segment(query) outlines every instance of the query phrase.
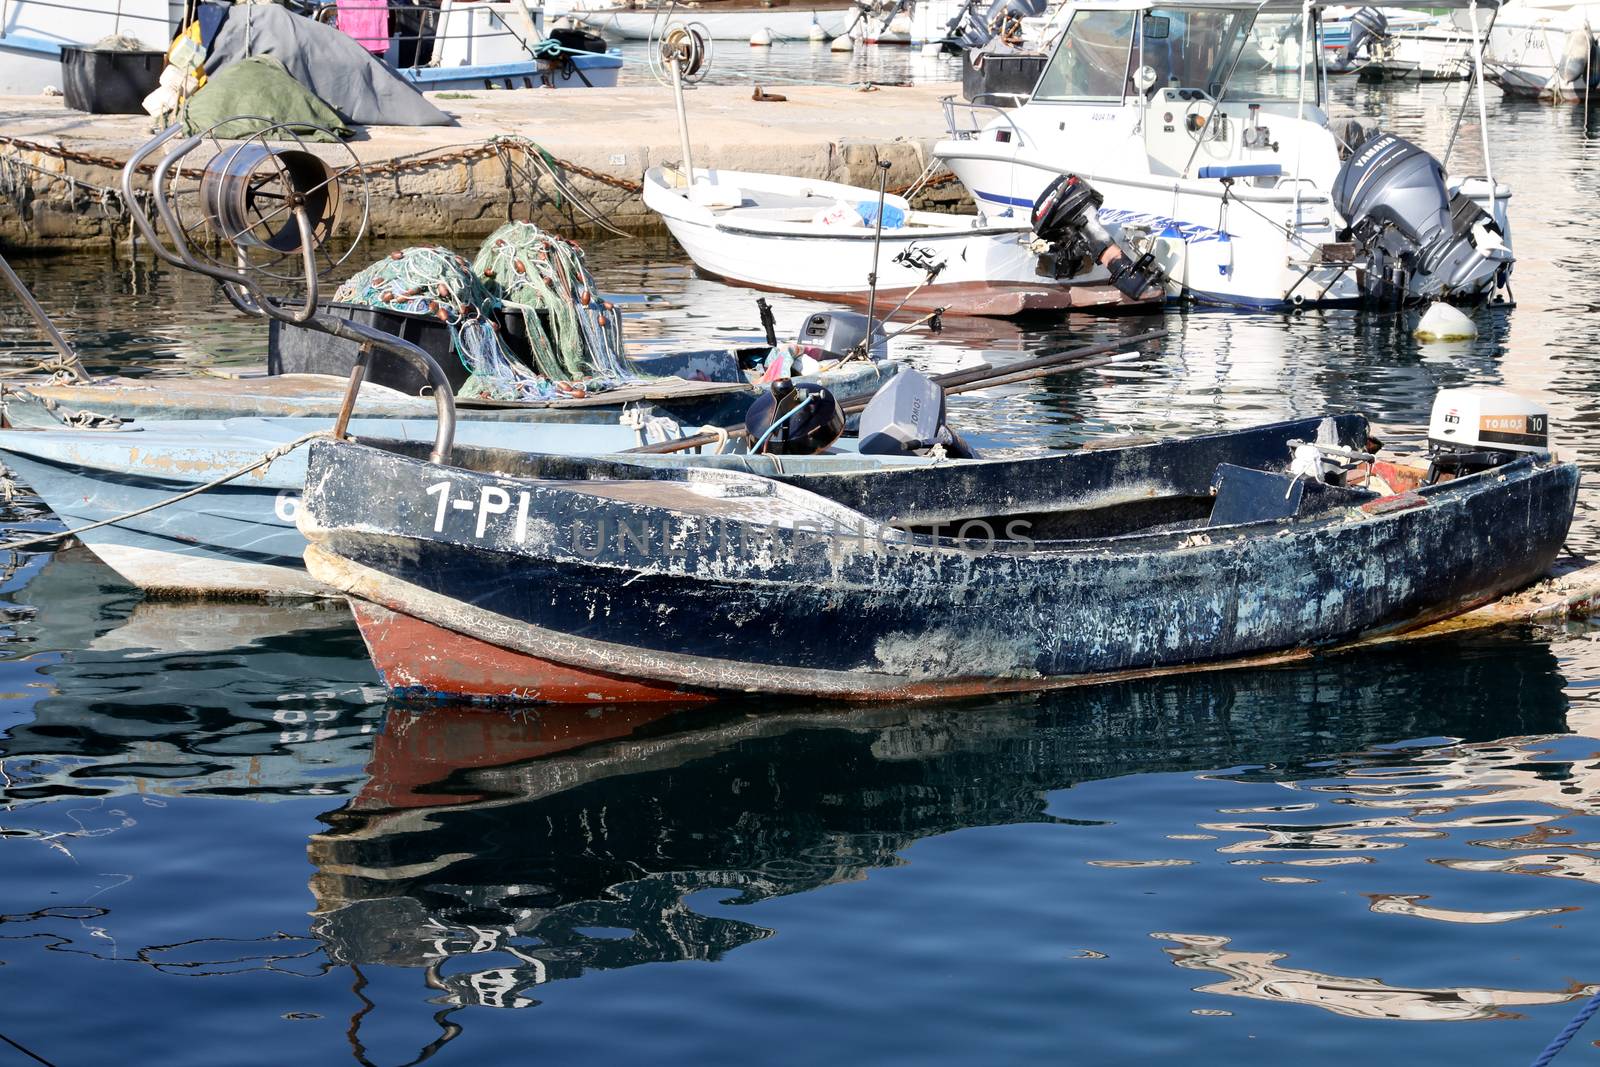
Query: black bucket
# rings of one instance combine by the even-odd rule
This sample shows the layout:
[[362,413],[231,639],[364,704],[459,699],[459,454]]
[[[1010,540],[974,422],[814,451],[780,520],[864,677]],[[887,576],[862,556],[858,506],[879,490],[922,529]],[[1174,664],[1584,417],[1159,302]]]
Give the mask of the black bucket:
[[165,52],[101,50],[74,46],[62,46],[60,50],[65,103],[68,108],[95,114],[144,114],[142,101],[158,87],[165,60]]

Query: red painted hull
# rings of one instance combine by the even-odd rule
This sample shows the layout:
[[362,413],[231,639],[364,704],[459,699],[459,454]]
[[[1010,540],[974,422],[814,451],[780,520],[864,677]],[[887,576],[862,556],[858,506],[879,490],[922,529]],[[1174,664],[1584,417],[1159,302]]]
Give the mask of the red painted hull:
[[352,598],[351,606],[374,663],[388,688],[431,696],[540,703],[591,704],[668,702],[678,704],[711,701],[712,695],[562,665],[490,644],[369,602]]

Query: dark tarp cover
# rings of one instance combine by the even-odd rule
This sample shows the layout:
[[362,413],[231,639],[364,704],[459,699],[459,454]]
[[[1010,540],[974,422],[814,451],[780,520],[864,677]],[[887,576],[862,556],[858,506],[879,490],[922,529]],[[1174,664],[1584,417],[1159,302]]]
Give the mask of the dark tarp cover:
[[280,6],[254,4],[233,6],[211,46],[204,66],[208,77],[249,56],[275,56],[293,78],[353,124],[419,126],[454,124],[454,119],[425,100],[420,93],[339,29],[295,14]]
[[215,126],[215,135],[224,139],[244,139],[274,124],[286,124],[305,139],[327,141],[336,139],[316,128],[323,128],[345,138],[352,132],[334,110],[294,79],[280,61],[270,56],[257,56],[229,65],[209,80],[186,104],[184,114],[185,131],[194,134]]

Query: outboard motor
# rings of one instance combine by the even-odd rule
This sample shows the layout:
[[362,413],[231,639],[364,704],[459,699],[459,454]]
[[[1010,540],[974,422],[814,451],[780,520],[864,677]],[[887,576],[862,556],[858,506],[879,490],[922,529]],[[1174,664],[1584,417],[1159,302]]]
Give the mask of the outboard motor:
[[845,416],[837,400],[827,388],[810,382],[796,383],[786,378],[775,382],[753,402],[744,419],[750,450],[752,454],[816,455],[831,446],[845,430]]
[[1335,69],[1343,70],[1348,68],[1362,49],[1383,40],[1388,35],[1388,19],[1380,10],[1370,7],[1362,7],[1349,17],[1350,33],[1349,39],[1337,58]]
[[[815,313],[807,317],[798,334],[796,344],[816,359],[839,359],[862,348],[867,337],[868,316],[856,312],[831,311]],[[887,357],[887,336],[880,321],[873,323],[870,359],[879,360]]]
[[900,371],[877,391],[862,412],[859,422],[859,452],[872,455],[927,456],[940,447],[946,456],[954,458],[976,458],[976,453],[945,421],[945,393],[940,385],[913,368]]
[[1546,454],[1549,450],[1549,419],[1546,407],[1501,389],[1462,388],[1441,390],[1434,399],[1429,426],[1430,465],[1426,481],[1431,484],[1443,474],[1462,476],[1497,467],[1527,455]]
[[1351,238],[1369,260],[1362,281],[1366,296],[1385,304],[1484,291],[1513,260],[1496,221],[1462,193],[1447,194],[1442,166],[1422,148],[1393,134],[1377,134],[1364,143],[1342,166],[1333,186],[1333,205],[1346,222]]
[[1116,287],[1131,299],[1138,299],[1150,288],[1163,282],[1151,253],[1132,258],[1104,228],[1097,215],[1104,198],[1087,182],[1074,174],[1064,174],[1047,185],[1034,204],[1031,219],[1035,240],[1033,246],[1040,254],[1040,273],[1057,279],[1074,277],[1100,264],[1106,266]]
[[981,48],[997,35],[1004,36],[1009,27],[1020,26],[1021,19],[1043,15],[1047,7],[1047,0],[993,0],[980,16],[977,0],[973,0],[951,24],[947,31],[946,45],[955,45],[952,51]]

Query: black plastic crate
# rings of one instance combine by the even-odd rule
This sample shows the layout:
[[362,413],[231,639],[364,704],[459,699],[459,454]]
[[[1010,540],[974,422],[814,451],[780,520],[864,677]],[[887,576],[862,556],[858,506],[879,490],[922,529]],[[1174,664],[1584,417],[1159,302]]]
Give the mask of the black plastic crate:
[[[1008,106],[1019,101],[1007,98],[1013,96],[1029,97],[1037,83],[1048,57],[1038,53],[982,53],[983,61],[981,66],[974,66],[974,52],[968,49],[963,58],[963,96],[970,101]],[[1001,94],[999,99],[994,98],[994,94]]]
[[[344,302],[321,302],[318,306],[322,312],[393,334],[420,347],[437,361],[457,392],[471,374],[454,349],[449,326],[433,315],[397,311]],[[308,328],[272,320],[269,327],[268,374],[314,373],[348,377],[361,345]],[[426,375],[410,362],[381,351],[375,351],[364,380],[412,395],[422,395],[428,384]],[[509,354],[531,367],[526,318],[520,310],[509,308],[497,314],[501,340]],[[541,324],[546,316],[540,311]]]
[[60,52],[65,103],[68,108],[95,114],[144,114],[142,101],[157,88],[165,61],[165,52],[100,50],[62,45]]

